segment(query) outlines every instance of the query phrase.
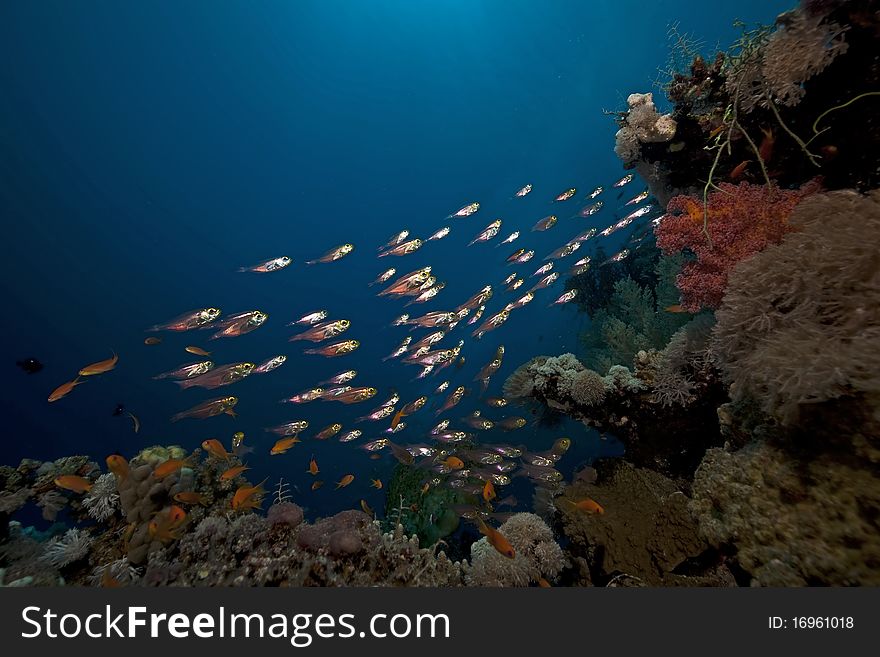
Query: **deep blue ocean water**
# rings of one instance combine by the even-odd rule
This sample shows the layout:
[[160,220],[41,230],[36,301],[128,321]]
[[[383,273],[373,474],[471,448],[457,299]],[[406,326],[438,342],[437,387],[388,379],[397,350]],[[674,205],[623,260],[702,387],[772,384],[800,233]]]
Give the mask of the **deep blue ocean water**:
[[[571,306],[547,308],[563,289],[561,281],[479,342],[460,326],[443,344],[465,339],[466,365],[414,383],[419,368],[382,360],[408,332],[388,325],[402,311],[403,301],[376,297],[367,284],[390,265],[403,274],[429,264],[447,286],[432,303],[407,308],[414,314],[454,308],[489,283],[496,291],[483,319],[514,299],[500,284],[512,270],[528,276],[550,252],[590,226],[607,227],[617,204],[607,188],[624,173],[613,151],[614,122],[601,111],[621,109],[629,92],[648,91],[668,57],[667,28],[673,21],[711,45],[736,39],[733,19],[768,23],[791,3],[750,0],[731,6],[689,1],[545,2],[365,2],[324,0],[309,2],[11,2],[0,5],[0,209],[3,223],[2,423],[4,463],[88,453],[100,462],[114,450],[130,457],[147,444],[180,444],[192,449],[209,437],[228,443],[234,431],[246,432],[252,481],[283,476],[302,490],[302,504],[321,514],[355,506],[361,497],[380,509],[383,494],[368,488],[368,477],[390,478],[394,460],[371,461],[356,444],[378,437],[386,424],[362,424],[359,443],[315,442],[308,437],[331,422],[342,422],[345,431],[396,388],[405,402],[430,393],[443,378],[475,389],[448,418],[481,408],[472,378],[504,343],[504,365],[492,380],[491,395],[518,365],[535,355],[575,351],[586,318]],[[282,369],[216,391],[186,390],[151,376],[195,359],[182,351],[190,343],[210,349],[217,364],[288,355]],[[260,308],[271,315],[267,325],[244,337],[208,342],[206,332],[165,335],[161,346],[144,346],[145,328],[188,310],[210,305],[229,313]],[[333,359],[301,355],[308,342],[287,343],[290,321],[321,307],[353,323],[346,335],[363,343],[353,355]],[[575,467],[619,447],[572,422],[550,430],[534,427],[484,438],[546,450],[559,435],[571,435],[575,445],[558,466],[567,477]],[[376,399],[354,406],[318,402],[298,407],[277,402],[349,367],[360,371],[354,384],[378,387]],[[452,235],[403,258],[376,259],[376,248],[404,227],[423,239],[448,224]],[[90,380],[58,403],[47,404],[47,395],[84,365],[108,357],[112,348],[121,356],[115,371]],[[580,206],[553,207],[549,201],[568,187],[578,187],[578,199],[601,183],[607,208],[591,219],[568,219]],[[169,423],[174,413],[221,394],[239,396],[238,415]],[[310,420],[304,442],[280,457],[267,455],[274,438],[264,427],[299,418]],[[502,237],[519,228],[523,235],[511,246],[465,245],[494,218],[503,218]],[[421,442],[437,418],[425,408],[396,439],[403,444]],[[295,262],[282,272],[264,275],[236,273],[236,268],[284,254]],[[341,262],[307,267],[303,262],[347,241],[357,249]],[[309,495],[308,459],[316,455],[326,487]],[[517,247],[536,249],[534,261],[513,268],[503,260]],[[139,435],[111,411],[120,401],[143,422]],[[445,216],[473,200],[483,205],[471,218],[446,220]],[[536,220],[558,213],[560,224],[545,233],[528,232]],[[43,371],[28,376],[14,364],[27,356],[44,362]],[[337,492],[331,484],[347,473],[357,474],[356,484]],[[623,201],[645,188],[638,179],[626,187]],[[535,188],[525,199],[510,198],[526,182]],[[483,413],[489,417],[528,413],[515,408]]]

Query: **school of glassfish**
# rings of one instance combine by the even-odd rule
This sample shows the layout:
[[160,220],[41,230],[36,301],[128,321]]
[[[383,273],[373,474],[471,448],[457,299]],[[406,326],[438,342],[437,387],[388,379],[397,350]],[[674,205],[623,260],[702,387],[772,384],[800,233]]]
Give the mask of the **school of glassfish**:
[[[539,486],[557,484],[564,476],[554,467],[572,444],[569,438],[560,438],[545,452],[529,452],[525,448],[483,441],[482,435],[493,430],[514,431],[528,424],[523,417],[507,416],[490,419],[479,408],[456,419],[442,418],[424,437],[425,442],[403,444],[402,433],[408,425],[404,419],[422,412],[434,396],[434,416],[452,415],[465,398],[475,391],[446,379],[429,395],[407,399],[394,390],[377,407],[352,419],[355,424],[387,422],[383,436],[357,444],[367,428],[347,428],[337,421],[317,431],[311,439],[351,443],[374,458],[387,451],[398,463],[424,471],[424,491],[443,486],[472,497],[474,504],[455,511],[473,521],[501,555],[514,558],[513,548],[502,534],[487,524],[497,495],[494,488],[509,485],[513,476],[524,476]],[[497,291],[488,283],[458,306],[413,317],[407,312],[390,321],[390,326],[429,330],[422,338],[407,335],[383,360],[420,368],[414,380],[432,377],[454,364],[461,368],[466,340],[449,337],[461,321],[475,326],[470,335],[478,340],[507,323],[515,312],[558,281],[565,260],[595,236],[607,237],[654,212],[657,206],[647,203],[599,231],[595,227],[583,231],[546,256],[533,273],[522,276],[513,273],[500,284],[505,292],[514,292],[530,278],[539,280],[523,295],[481,319]],[[174,381],[182,389],[197,387],[213,390],[234,384],[249,376],[267,374],[284,365],[288,356],[277,355],[262,362],[241,362],[218,365],[211,360],[186,363],[151,378]],[[147,329],[152,332],[213,331],[210,340],[243,336],[265,325],[270,315],[258,309],[224,315],[218,307],[207,307],[188,312]],[[289,342],[305,341],[317,344],[302,353],[331,358],[348,356],[360,347],[359,339],[338,339],[352,327],[350,319],[332,319],[327,309],[319,308],[289,322],[296,329]],[[446,287],[429,265],[399,276],[396,266],[387,269],[364,286],[384,286],[376,295],[406,301],[405,306],[430,302]],[[320,401],[350,405],[364,403],[380,394],[376,387],[350,385],[359,373],[349,368],[279,401],[299,405]],[[403,229],[377,248],[377,256],[401,258],[449,235],[452,228],[446,225],[424,240]],[[225,395],[205,400],[170,417],[171,422],[236,414],[237,396]],[[302,441],[301,435],[311,427],[307,419],[295,419],[264,430],[278,437],[268,451],[273,456],[284,455]],[[479,383],[482,405],[493,411],[506,408],[508,401],[501,397],[483,397],[504,360],[505,348],[499,344],[492,359],[481,368],[471,383]],[[48,397],[49,402],[60,401],[91,377],[112,371],[120,360],[115,351],[111,358],[84,366],[75,378],[58,386]],[[150,534],[162,541],[176,538],[186,519],[186,511],[174,505],[164,515],[151,521]],[[233,511],[260,508],[265,480],[256,486],[246,483],[238,488],[231,502]],[[212,457],[228,460],[243,453],[244,432],[235,432],[230,451],[217,439],[204,440],[202,447]],[[240,273],[266,274],[288,269],[294,262],[286,255],[237,269]],[[309,265],[335,263],[354,252],[354,245],[345,243],[304,264]],[[477,233],[467,246],[489,243],[500,235],[503,220],[498,217]],[[600,185],[585,198],[593,202],[572,215],[571,219],[592,217],[603,209],[604,201],[594,201],[605,189]],[[57,486],[80,494],[89,491],[89,481],[67,474],[55,481]],[[170,459],[157,466],[152,476],[160,480],[188,464],[185,459]],[[107,457],[108,468],[118,477],[125,477],[129,467],[123,456],[116,454]],[[523,246],[505,258],[507,264],[529,263],[536,251]],[[480,202],[470,202],[445,218],[461,220],[481,210]],[[530,231],[545,232],[560,224],[556,214],[539,218]],[[588,513],[604,513],[603,507],[591,499],[566,502]],[[548,302],[549,308],[574,301],[578,291],[571,288]],[[246,464],[230,465],[220,479],[236,479],[250,469]],[[625,259],[639,244],[633,241],[598,266]],[[204,503],[196,493],[180,492],[174,499],[185,506]],[[578,190],[572,186],[549,201],[557,205],[575,199]],[[572,276],[592,266],[587,255],[565,270]],[[650,197],[646,190],[626,201],[622,208],[637,205]],[[345,474],[336,484],[337,489],[354,484],[356,474]],[[305,471],[315,477],[321,472],[313,454]],[[525,184],[511,198],[522,198],[533,192],[533,184]],[[206,358],[211,353],[197,346],[187,346],[186,352]],[[495,246],[510,244],[521,236],[516,229]],[[615,189],[625,186],[635,178],[631,173],[612,184]],[[163,341],[153,335],[143,342],[154,347]],[[370,488],[384,487],[380,479],[370,479]],[[141,422],[128,412],[137,433]],[[310,489],[317,490],[324,483],[316,479]],[[446,339],[448,347],[437,346]]]

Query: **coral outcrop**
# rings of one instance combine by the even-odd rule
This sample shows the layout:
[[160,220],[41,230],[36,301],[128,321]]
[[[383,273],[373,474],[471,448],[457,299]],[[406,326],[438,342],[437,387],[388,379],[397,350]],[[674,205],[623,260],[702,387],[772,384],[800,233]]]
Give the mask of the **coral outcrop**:
[[566,565],[566,560],[561,549],[554,539],[552,531],[540,517],[531,513],[517,513],[512,516],[498,529],[514,548],[516,555],[511,559],[499,553],[484,537],[471,545],[471,565],[466,571],[466,580],[469,585],[488,587],[520,587],[537,584],[542,579],[551,583]]

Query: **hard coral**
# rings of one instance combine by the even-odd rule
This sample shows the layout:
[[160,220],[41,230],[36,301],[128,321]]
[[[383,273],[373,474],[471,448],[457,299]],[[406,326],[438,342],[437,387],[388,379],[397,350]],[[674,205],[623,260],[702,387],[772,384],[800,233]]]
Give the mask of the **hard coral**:
[[774,185],[769,188],[744,182],[738,185],[719,183],[718,190],[709,194],[707,208],[707,227],[711,240],[704,233],[704,208],[701,200],[690,196],[679,196],[672,199],[667,208],[667,212],[655,230],[658,245],[666,255],[687,250],[695,255],[695,260],[685,263],[677,279],[677,284],[682,295],[681,304],[687,311],[696,312],[705,307],[714,308],[718,306],[727,287],[728,274],[736,264],[761,251],[769,245],[778,243],[791,228],[788,218],[801,199],[819,190],[816,182],[809,183],[797,190],[782,190]]
[[777,245],[741,263],[731,273],[729,289],[718,312],[713,342],[724,374],[736,398],[749,397],[762,401],[764,411],[790,424],[797,419],[802,406],[840,397],[880,394],[880,276],[880,190],[864,196],[852,191],[835,191],[806,198],[792,214],[790,224],[797,229]]
[[676,128],[676,121],[669,115],[660,115],[656,109],[651,92],[644,94],[631,94],[627,100],[629,108],[622,120],[622,125],[616,136],[616,142],[615,151],[624,163],[629,163],[638,159],[640,151],[640,144],[645,143],[668,142],[675,136]]

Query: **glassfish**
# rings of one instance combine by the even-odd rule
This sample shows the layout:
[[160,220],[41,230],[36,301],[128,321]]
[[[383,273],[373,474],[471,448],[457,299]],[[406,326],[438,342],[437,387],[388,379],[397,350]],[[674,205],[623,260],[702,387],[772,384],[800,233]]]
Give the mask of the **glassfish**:
[[615,254],[608,259],[604,262],[599,265],[603,266],[607,264],[619,262],[626,258],[630,253],[630,249],[623,249],[623,250]]
[[464,206],[454,213],[447,216],[446,218],[466,217],[471,215],[475,213],[479,210],[480,206],[480,202],[474,202]]
[[601,200],[583,208],[578,212],[577,216],[584,218],[591,216],[597,213],[601,210],[604,205],[604,201]]
[[176,422],[182,419],[189,418],[204,419],[222,414],[234,415],[233,407],[237,404],[238,400],[235,396],[227,396],[206,401],[187,410],[176,414],[171,419],[172,422]]
[[427,241],[431,241],[438,240],[442,239],[449,235],[451,228],[447,226],[440,229],[430,236]]
[[342,385],[349,382],[357,376],[357,371],[352,369],[340,372],[325,380],[319,383],[324,384]]
[[303,332],[290,337],[288,341],[298,341],[305,340],[313,342],[319,342],[339,335],[350,328],[350,320],[344,319],[329,322],[325,322],[317,324]]
[[326,440],[340,432],[342,428],[342,424],[338,423],[334,423],[329,425],[317,433],[314,437],[317,440]]
[[191,363],[183,365],[173,370],[154,376],[153,379],[158,380],[167,378],[184,379],[202,375],[213,369],[214,365],[213,361],[202,361],[204,362]]
[[556,225],[558,218],[554,215],[550,215],[539,220],[532,228],[532,231],[545,231],[551,228]]
[[262,374],[267,373],[276,369],[285,363],[287,358],[285,355],[278,355],[267,360],[255,367],[252,373],[257,374]]
[[459,386],[452,391],[444,402],[442,406],[435,411],[435,415],[439,415],[448,410],[456,406],[464,398],[467,389],[463,386]]
[[602,186],[598,186],[589,196],[591,200],[595,198],[603,192],[604,188]]
[[416,237],[415,239],[402,243],[388,250],[379,253],[378,257],[395,256],[402,256],[410,254],[420,249],[423,244],[422,240]]
[[520,235],[520,231],[515,231],[512,233],[498,244],[497,243],[496,248],[505,244],[511,243],[517,239]]
[[308,349],[304,351],[305,354],[320,355],[328,357],[334,357],[344,355],[355,351],[360,345],[359,340],[348,340],[335,343],[323,347],[312,349]]
[[533,277],[538,276],[542,276],[552,270],[554,266],[553,262],[548,262],[537,269],[531,276]]
[[550,306],[563,304],[571,302],[577,295],[577,289],[572,289],[565,292],[556,299]]
[[319,263],[327,263],[336,261],[344,257],[352,252],[354,247],[351,243],[346,243],[329,251],[319,258],[305,262],[307,265],[311,265]]
[[559,272],[552,272],[543,278],[537,283],[533,286],[532,291],[548,287],[554,283],[559,277]]
[[203,375],[178,381],[175,382],[183,389],[187,389],[191,387],[202,387],[208,389],[213,389],[234,383],[248,376],[253,372],[255,366],[253,363],[245,362],[241,363],[231,364],[218,367]]
[[569,188],[557,196],[554,200],[554,202],[563,202],[568,200],[572,198],[576,193],[576,188]]
[[618,188],[622,187],[630,182],[634,179],[634,175],[635,174],[631,173],[624,176],[612,185],[614,188]]
[[410,230],[405,229],[392,236],[384,245],[379,247],[377,250],[380,251],[393,248],[398,245],[402,243],[406,240],[410,233]]
[[294,395],[281,401],[291,403],[307,403],[321,398],[325,393],[325,388],[317,387]]
[[309,424],[307,420],[297,420],[266,429],[268,431],[283,436],[295,435],[308,428]]
[[509,310],[503,309],[483,322],[478,329],[477,329],[471,334],[479,340],[485,333],[497,328],[507,321],[509,317]]
[[229,337],[235,337],[246,334],[262,326],[268,318],[268,314],[258,310],[243,312],[225,318],[218,323],[220,330],[212,335],[211,340],[215,339]]
[[321,310],[309,313],[287,325],[313,325],[323,321],[328,317],[328,310]]
[[389,280],[396,272],[396,268],[390,268],[378,276],[375,280],[367,285],[371,287],[378,284],[383,284]]
[[147,330],[154,331],[184,331],[196,329],[204,327],[215,321],[220,317],[221,311],[219,308],[209,307],[188,312],[174,318],[163,324],[157,324]]
[[492,239],[498,235],[502,223],[502,219],[497,219],[484,228],[468,245],[469,246],[479,242],[486,242]]
[[646,188],[645,190],[629,200],[623,205],[627,206],[637,204],[646,199],[650,195],[650,191]]
[[520,198],[525,196],[531,192],[533,188],[533,185],[529,183],[520,189],[515,193],[515,197],[519,197]]
[[280,270],[290,265],[292,261],[290,257],[286,256],[283,256],[265,261],[253,266],[239,268],[238,272],[242,273],[246,272],[261,273],[266,273]]

